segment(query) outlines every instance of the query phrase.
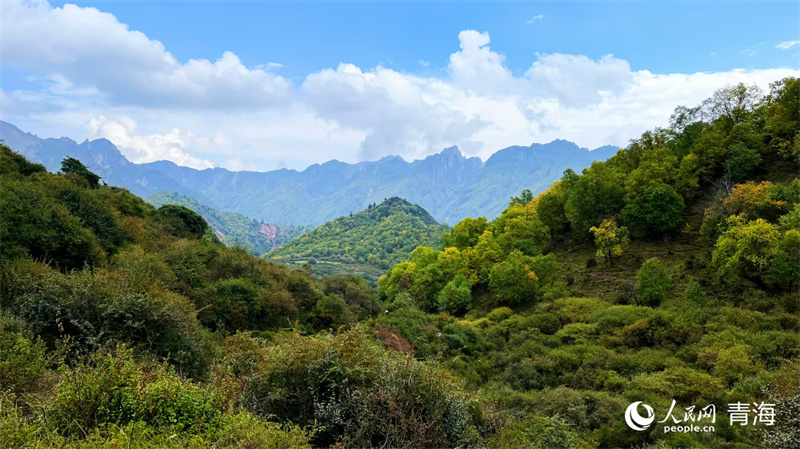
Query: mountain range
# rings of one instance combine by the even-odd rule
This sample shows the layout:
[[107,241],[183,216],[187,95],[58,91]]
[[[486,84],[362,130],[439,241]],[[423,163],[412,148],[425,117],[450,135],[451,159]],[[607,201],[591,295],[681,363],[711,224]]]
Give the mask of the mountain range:
[[80,160],[110,184],[126,188],[144,198],[163,191],[194,197],[200,203],[221,211],[238,212],[257,220],[285,225],[318,225],[339,217],[365,209],[370,204],[397,196],[419,205],[441,223],[455,223],[466,217],[496,217],[506,206],[509,198],[526,188],[536,193],[544,190],[568,168],[579,172],[595,161],[605,160],[616,153],[617,147],[605,146],[590,151],[566,140],[528,146],[513,146],[498,151],[485,161],[475,157],[465,157],[456,146],[419,160],[408,162],[397,156],[388,156],[379,160],[349,164],[335,160],[310,166],[302,171],[283,169],[265,172],[235,171],[219,168],[197,170],[166,161],[137,164],[130,162],[107,138],[78,143],[68,138],[42,138],[23,131],[9,123],[0,121],[0,139],[30,160],[44,164],[51,171],[57,171],[66,154]]

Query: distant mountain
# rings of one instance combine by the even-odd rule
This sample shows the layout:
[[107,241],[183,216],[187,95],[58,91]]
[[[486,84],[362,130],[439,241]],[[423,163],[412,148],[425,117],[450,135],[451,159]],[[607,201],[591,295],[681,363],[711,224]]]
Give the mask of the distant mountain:
[[201,215],[211,226],[216,236],[224,243],[229,246],[239,246],[251,253],[260,256],[270,251],[309,230],[310,226],[290,227],[279,226],[273,223],[260,222],[239,213],[220,211],[200,203],[194,198],[170,192],[161,192],[146,198],[146,201],[157,207],[167,204],[174,204],[186,207]]
[[363,276],[373,283],[391,266],[410,258],[411,252],[419,246],[438,246],[442,234],[447,228],[439,223],[424,209],[401,198],[392,197],[377,205],[369,205],[366,210],[330,221],[270,252],[266,257],[274,261],[296,264],[310,263],[314,272],[318,274],[354,274]]
[[503,149],[492,155],[485,163],[476,157],[465,158],[455,146],[423,159],[407,162],[398,156],[389,156],[376,161],[349,164],[334,160],[321,164],[315,164],[302,171],[284,169],[267,172],[230,171],[220,168],[197,170],[165,161],[142,164],[132,164],[106,138],[78,143],[66,138],[45,139],[23,132],[11,124],[0,121],[0,139],[32,161],[44,163],[50,171],[58,170],[61,159],[67,154],[80,160],[111,184],[126,188],[144,198],[164,190],[190,196],[217,210],[239,212],[259,220],[286,225],[320,224],[349,213],[362,210],[369,204],[395,196],[404,198],[423,207],[440,222],[455,223],[466,217],[484,216],[494,218],[506,207],[509,198],[527,188],[536,193],[544,190],[569,167],[578,172],[596,160],[605,160],[616,153],[617,147],[606,146],[590,151],[565,140],[557,140],[547,144],[534,144],[528,147],[516,146]]

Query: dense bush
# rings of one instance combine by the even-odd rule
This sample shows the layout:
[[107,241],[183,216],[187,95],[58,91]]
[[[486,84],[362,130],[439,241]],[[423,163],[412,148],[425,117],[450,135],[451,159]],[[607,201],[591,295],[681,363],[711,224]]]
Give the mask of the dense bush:
[[652,258],[647,260],[637,272],[637,279],[642,298],[642,303],[647,306],[656,307],[667,298],[669,293],[672,288],[672,281],[669,273],[661,261],[657,258]]
[[313,438],[314,444],[325,446],[339,442],[349,447],[452,447],[468,442],[470,431],[474,432],[469,400],[458,388],[456,380],[445,372],[396,353],[384,351],[380,344],[359,330],[305,338],[295,334],[286,334],[266,348],[255,351],[263,351],[263,362],[246,381],[242,401],[247,409],[260,416],[274,416],[301,425],[319,424],[320,428]]

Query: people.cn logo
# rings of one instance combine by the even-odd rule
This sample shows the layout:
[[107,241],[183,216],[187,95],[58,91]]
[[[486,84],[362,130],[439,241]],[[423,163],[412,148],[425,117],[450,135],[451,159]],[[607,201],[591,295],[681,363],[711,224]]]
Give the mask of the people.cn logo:
[[[642,431],[647,429],[651,425],[655,418],[653,409],[649,405],[641,403],[643,401],[637,401],[628,406],[625,413],[625,419],[628,426],[632,429],[638,431]],[[640,416],[638,409],[639,403],[643,406],[646,412],[646,416]]]

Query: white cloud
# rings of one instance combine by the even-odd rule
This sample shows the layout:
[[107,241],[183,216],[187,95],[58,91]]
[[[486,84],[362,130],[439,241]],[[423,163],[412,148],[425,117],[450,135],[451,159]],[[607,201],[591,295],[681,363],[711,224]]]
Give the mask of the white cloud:
[[447,142],[460,141],[468,143],[470,135],[482,125],[466,116],[464,112],[447,106],[440,96],[453,88],[439,81],[407,75],[382,67],[366,72],[351,64],[340,64],[336,70],[326,69],[308,76],[302,87],[312,108],[322,118],[336,122],[347,128],[363,131],[367,134],[361,143],[361,158],[371,159],[390,154],[398,154],[412,157],[423,156],[447,146]]
[[135,121],[124,116],[117,121],[108,120],[103,115],[90,120],[88,125],[91,138],[105,138],[114,143],[126,158],[136,163],[142,163],[163,160],[170,160],[177,164],[199,169],[210,168],[214,166],[211,162],[191,156],[183,150],[192,143],[207,144],[210,139],[193,135],[192,133],[183,133],[176,127],[166,134],[138,135],[133,134],[137,125]]
[[486,158],[501,148],[563,138],[591,148],[607,144],[623,145],[649,128],[664,126],[676,105],[695,105],[726,84],[743,82],[767,88],[769,83],[786,76],[799,76],[795,69],[735,70],[714,73],[660,74],[631,69],[629,62],[609,54],[596,59],[581,55],[539,53],[525,73],[515,75],[506,64],[505,56],[491,49],[489,33],[466,29],[458,34],[459,48],[450,55],[447,70],[435,76],[422,76],[383,67],[366,68],[344,63],[310,74],[296,84],[273,73],[282,67],[274,61],[249,69],[230,51],[216,61],[204,60],[177,61],[162,44],[120,23],[113,15],[71,5],[55,9],[44,3],[4,4],[0,27],[5,63],[28,75],[37,89],[0,90],[1,117],[42,136],[69,136],[77,139],[105,137],[117,144],[126,156],[137,163],[163,159],[200,168],[217,165],[235,169],[299,168],[332,159],[353,162],[397,153],[409,161],[457,144],[465,153]]
[[752,56],[756,54],[756,51],[752,49],[748,48],[748,49],[743,50],[739,53],[741,54],[750,57],[748,56]]
[[602,99],[603,95],[611,95],[621,93],[632,81],[634,74],[626,61],[607,55],[596,61],[582,55],[570,55],[556,53],[552,54],[538,55],[538,59],[526,73],[525,77],[535,94],[554,96],[561,102],[567,105],[583,105],[595,103]]
[[117,104],[169,107],[237,108],[276,105],[289,101],[291,84],[288,80],[263,69],[247,69],[233,52],[225,52],[215,61],[195,58],[181,64],[158,42],[120,22],[111,14],[70,4],[57,9],[43,2],[4,2],[0,27],[2,31],[4,65],[26,69],[52,78],[54,83],[63,80],[102,92]]
[[539,21],[541,21],[546,17],[542,14],[538,14],[525,22],[529,25],[531,25]]
[[490,36],[487,32],[481,33],[475,30],[464,30],[459,33],[459,43],[461,50],[451,55],[449,59],[449,70],[453,81],[460,87],[479,93],[487,93],[501,91],[511,88],[514,80],[512,74],[504,65],[505,57],[489,49]]
[[800,40],[794,40],[792,41],[783,41],[776,45],[776,48],[783,50],[788,50],[794,47],[795,46],[799,46],[800,44]]

